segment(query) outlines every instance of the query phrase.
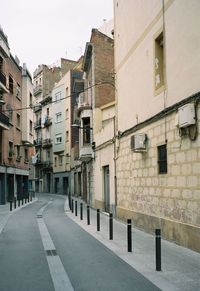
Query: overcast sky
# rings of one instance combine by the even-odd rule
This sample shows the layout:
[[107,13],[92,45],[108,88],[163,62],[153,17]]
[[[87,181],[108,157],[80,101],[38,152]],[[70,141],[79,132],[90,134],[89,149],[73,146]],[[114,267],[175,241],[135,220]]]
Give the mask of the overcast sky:
[[0,0],[0,24],[8,38],[9,43],[12,54],[19,57],[21,65],[24,61],[27,65],[31,73],[35,70],[38,65],[43,63],[49,65],[55,64],[61,57],[76,60],[84,53],[85,43],[90,40],[91,28],[98,28],[104,24],[105,18],[107,21],[113,18],[113,0]]

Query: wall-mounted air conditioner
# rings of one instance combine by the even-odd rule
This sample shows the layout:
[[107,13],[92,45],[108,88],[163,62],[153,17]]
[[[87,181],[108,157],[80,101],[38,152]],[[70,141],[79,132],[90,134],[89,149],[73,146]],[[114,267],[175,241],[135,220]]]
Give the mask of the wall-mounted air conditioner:
[[188,126],[192,125],[196,123],[195,112],[195,107],[194,103],[188,103],[178,109],[178,124],[179,128],[187,127]]
[[139,133],[141,134],[136,134],[132,136],[131,137],[131,149],[135,152],[146,152],[147,150],[147,135],[144,133]]

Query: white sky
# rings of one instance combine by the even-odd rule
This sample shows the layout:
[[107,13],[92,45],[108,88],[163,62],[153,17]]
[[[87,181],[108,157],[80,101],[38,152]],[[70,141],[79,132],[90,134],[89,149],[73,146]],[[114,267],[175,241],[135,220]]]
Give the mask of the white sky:
[[0,24],[8,38],[9,45],[12,54],[20,59],[21,66],[24,61],[32,74],[39,64],[45,64],[50,65],[55,64],[61,57],[76,60],[84,53],[86,42],[90,40],[91,28],[98,28],[104,24],[104,19],[109,20],[113,18],[113,0],[0,0]]

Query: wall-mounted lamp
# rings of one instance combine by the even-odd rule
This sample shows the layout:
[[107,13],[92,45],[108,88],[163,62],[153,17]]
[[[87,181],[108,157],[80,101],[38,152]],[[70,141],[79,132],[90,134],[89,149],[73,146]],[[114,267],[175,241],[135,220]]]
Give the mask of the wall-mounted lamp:
[[75,123],[70,126],[73,128],[84,129],[88,130],[87,129],[91,130],[94,129],[89,126],[86,126],[82,127],[78,124],[75,124]]

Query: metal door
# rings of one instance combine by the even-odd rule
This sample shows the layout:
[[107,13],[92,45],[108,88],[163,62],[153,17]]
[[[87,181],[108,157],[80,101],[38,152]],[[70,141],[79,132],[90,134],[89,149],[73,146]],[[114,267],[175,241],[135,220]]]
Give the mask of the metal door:
[[105,207],[105,211],[108,212],[110,211],[110,181],[109,166],[105,166],[103,167],[104,183],[104,199]]

